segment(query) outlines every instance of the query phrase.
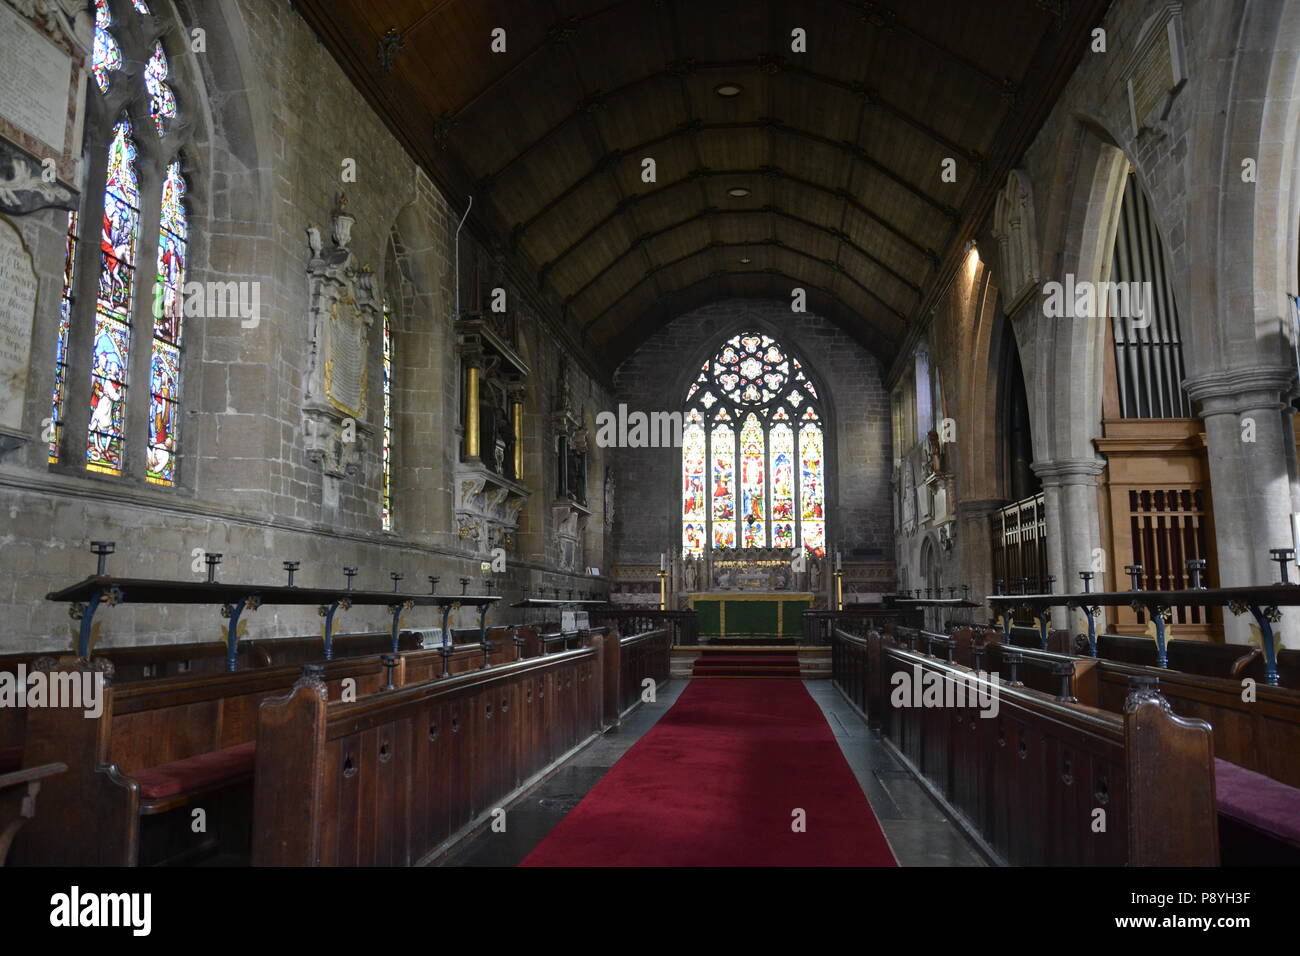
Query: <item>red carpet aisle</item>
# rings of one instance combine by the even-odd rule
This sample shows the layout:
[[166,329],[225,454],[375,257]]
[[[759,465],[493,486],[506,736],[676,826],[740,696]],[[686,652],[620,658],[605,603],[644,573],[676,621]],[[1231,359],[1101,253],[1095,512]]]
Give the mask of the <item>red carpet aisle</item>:
[[[678,701],[521,864],[525,866],[890,866],[897,865],[875,818],[819,707],[799,680],[693,680]],[[795,808],[806,811],[806,832],[792,832]]]

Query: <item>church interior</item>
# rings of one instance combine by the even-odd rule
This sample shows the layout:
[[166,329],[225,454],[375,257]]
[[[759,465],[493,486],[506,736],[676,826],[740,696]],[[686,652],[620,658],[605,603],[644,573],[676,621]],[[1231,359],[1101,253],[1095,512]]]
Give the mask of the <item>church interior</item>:
[[1300,393],[1300,2],[1268,0],[0,0],[0,570],[0,860],[13,882],[44,867],[705,867],[1060,868],[1296,866],[1300,858],[1300,479],[1294,418]]

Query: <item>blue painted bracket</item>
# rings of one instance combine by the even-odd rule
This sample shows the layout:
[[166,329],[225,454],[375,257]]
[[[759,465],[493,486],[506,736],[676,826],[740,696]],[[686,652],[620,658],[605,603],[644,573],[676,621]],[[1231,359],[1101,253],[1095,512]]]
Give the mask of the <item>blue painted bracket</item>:
[[232,672],[237,671],[238,626],[240,617],[245,609],[254,610],[260,607],[261,601],[259,595],[251,594],[240,599],[233,604],[223,605],[221,610],[222,616],[228,618],[227,635],[227,660],[226,665],[227,671]]
[[391,639],[391,653],[398,654],[400,617],[401,613],[414,607],[413,601],[409,600],[388,606],[392,616]]
[[1148,613],[1155,626],[1157,651],[1157,667],[1168,668],[1168,664],[1165,629],[1166,623],[1165,617],[1169,609],[1152,602],[1134,601],[1131,605],[1135,611]]
[[1275,606],[1264,608],[1252,604],[1249,609],[1257,622],[1261,633],[1266,674],[1266,682],[1273,686],[1279,686],[1280,680],[1276,657],[1272,624],[1281,620],[1281,611]]
[[351,600],[345,597],[339,597],[328,605],[321,605],[318,609],[318,613],[325,618],[324,649],[324,659],[328,661],[332,660],[333,621],[336,611],[341,608],[346,610],[351,608]]
[[453,647],[451,636],[448,624],[451,611],[460,605],[454,604],[443,605],[442,626],[442,644],[440,652],[443,659],[443,668],[442,677],[450,677],[449,662]]
[[491,648],[487,636],[486,617],[491,605],[484,604],[479,606],[479,617],[480,643],[482,647],[484,657],[482,667],[487,669],[490,665],[490,654]]
[[79,659],[88,660],[93,619],[101,603],[111,606],[118,604],[123,598],[123,592],[116,584],[93,593],[87,604],[74,603],[70,606],[69,613],[72,618],[80,620],[77,650]]
[[1087,618],[1089,650],[1090,654],[1095,659],[1098,655],[1095,616],[1100,609],[1095,606],[1083,605],[1081,609]]

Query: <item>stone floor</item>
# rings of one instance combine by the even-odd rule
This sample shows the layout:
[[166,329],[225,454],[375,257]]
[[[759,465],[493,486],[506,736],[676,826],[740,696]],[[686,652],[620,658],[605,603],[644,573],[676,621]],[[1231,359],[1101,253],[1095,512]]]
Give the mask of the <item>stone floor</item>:
[[[804,681],[814,699],[822,708],[848,762],[878,818],[899,863],[904,866],[985,866],[982,856],[901,765],[886,750],[829,680]],[[655,724],[688,685],[685,680],[675,680],[659,691],[657,702],[636,708],[619,727],[585,748],[547,778],[507,807],[506,833],[481,830],[434,864],[442,866],[512,866],[517,865],[584,796],[631,746]]]

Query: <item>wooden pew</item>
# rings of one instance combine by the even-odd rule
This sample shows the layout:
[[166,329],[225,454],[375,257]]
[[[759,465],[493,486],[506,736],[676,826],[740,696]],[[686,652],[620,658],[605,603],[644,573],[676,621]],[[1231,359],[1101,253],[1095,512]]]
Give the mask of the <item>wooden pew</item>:
[[0,866],[4,866],[11,845],[18,832],[27,821],[33,818],[36,812],[36,799],[44,779],[66,771],[67,767],[61,763],[52,763],[0,774]]
[[[931,658],[871,631],[864,638],[837,630],[837,682],[879,728],[886,743],[993,859],[1015,865],[1217,865],[1218,857],[1211,728],[1202,721],[1174,716],[1149,688],[1134,692],[1123,716],[1075,704],[1064,704],[1028,687],[997,686],[998,716],[982,718],[978,706],[932,707],[890,706],[893,674],[930,674],[947,686],[972,684],[990,691],[990,681],[961,665]],[[1094,831],[1097,809],[1105,811],[1105,831]]]
[[611,637],[611,643],[618,642],[620,660],[618,694],[618,713],[620,717],[639,704],[644,688],[642,682],[648,678],[654,680],[656,688],[660,688],[671,679],[671,666],[672,631],[664,629],[621,637],[615,631]]
[[[1300,817],[1300,691],[1263,684],[1261,672],[1255,679],[1254,700],[1243,700],[1244,668],[1235,667],[1238,677],[1220,677],[1111,660],[1055,654],[1018,648],[1014,652],[1026,660],[1016,669],[1027,685],[1050,694],[1061,695],[1060,679],[1033,665],[1038,662],[1071,668],[1068,694],[1082,704],[1121,714],[1130,681],[1135,678],[1157,679],[1164,696],[1177,714],[1206,721],[1212,727],[1219,795],[1224,863],[1267,862],[1300,863],[1300,829],[1290,822]],[[1001,658],[1005,650],[993,643],[987,647],[983,666],[1007,676],[1009,670]]]
[[253,865],[411,865],[431,858],[558,761],[600,731],[603,711],[603,637],[596,635],[590,647],[551,654],[378,693],[352,703],[338,702],[315,673],[305,674],[286,697],[269,699],[260,707],[254,803]]
[[[13,854],[15,863],[51,865],[135,865],[211,848],[223,838],[247,841],[249,790],[255,745],[256,709],[262,700],[291,686],[300,669],[292,666],[210,675],[192,675],[102,687],[102,713],[88,718],[81,709],[46,707],[28,709],[22,760],[27,767],[55,761],[65,763],[69,771],[48,783],[42,801],[44,811],[17,839]],[[357,695],[373,692],[384,684],[387,672],[377,657],[335,661],[327,667],[327,679],[339,694],[346,678],[354,681]],[[219,832],[212,838],[190,832],[188,816],[169,813],[200,805]],[[74,661],[48,664],[51,672],[81,672],[86,666]]]

